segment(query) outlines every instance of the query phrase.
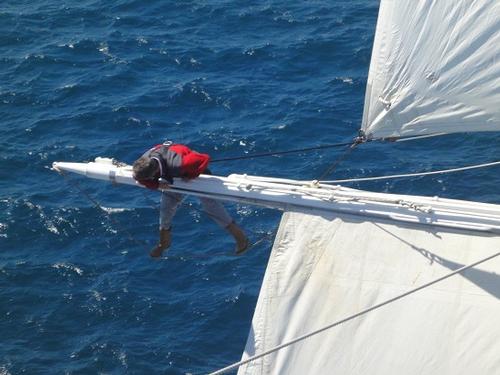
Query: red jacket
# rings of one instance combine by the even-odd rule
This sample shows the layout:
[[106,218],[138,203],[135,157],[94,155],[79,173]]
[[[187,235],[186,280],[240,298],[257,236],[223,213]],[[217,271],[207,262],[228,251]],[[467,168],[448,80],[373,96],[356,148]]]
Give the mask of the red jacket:
[[211,157],[207,154],[199,153],[190,149],[186,146],[181,144],[175,144],[169,145],[159,144],[150,149],[143,155],[157,160],[160,166],[160,173],[154,179],[144,180],[138,180],[139,183],[151,189],[158,189],[160,177],[165,179],[171,183],[173,182],[173,177],[178,177],[186,179],[192,179],[197,177],[207,169]]

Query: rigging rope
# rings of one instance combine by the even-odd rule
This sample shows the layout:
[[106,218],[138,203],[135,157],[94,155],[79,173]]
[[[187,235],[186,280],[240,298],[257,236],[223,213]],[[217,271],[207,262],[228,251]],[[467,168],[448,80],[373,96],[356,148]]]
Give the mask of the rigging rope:
[[355,138],[353,142],[349,143],[349,147],[327,168],[316,181],[321,182],[322,182],[323,178],[324,178],[329,175],[337,168],[339,164],[349,156],[356,146],[366,141],[361,136],[356,138]]
[[77,190],[84,196],[97,208],[106,214],[107,218],[110,220],[124,232],[127,234],[129,240],[133,242],[139,246],[143,248],[144,244],[135,239],[133,235],[126,229],[123,230],[123,228],[120,223],[109,214],[108,210],[105,209],[96,199],[91,196],[84,190],[75,182],[70,179],[69,178],[64,171],[60,170],[61,169],[54,168],[65,180],[67,183]]
[[210,161],[212,163],[239,160],[257,158],[261,157],[274,156],[295,153],[325,149],[339,147],[348,146],[352,144],[352,142],[347,142],[343,143],[330,144],[312,147],[297,149],[288,150],[271,152],[259,153],[251,154],[242,156],[214,159]]
[[350,182],[370,181],[387,179],[391,179],[409,177],[425,176],[429,175],[450,173],[468,170],[475,169],[500,165],[500,161],[496,161],[494,162],[486,163],[469,166],[462,167],[435,171],[404,174],[391,175],[383,176],[369,177],[348,179],[330,180],[321,182],[330,184]]
[[454,271],[420,286],[412,289],[402,294],[384,301],[343,319],[330,324],[324,327],[274,347],[259,354],[255,355],[209,374],[210,375],[218,375],[226,373],[229,371],[273,353],[298,342],[306,339],[346,322],[389,304],[430,286],[478,265],[494,258],[500,255],[500,251],[495,254],[488,256],[468,265],[466,265]]

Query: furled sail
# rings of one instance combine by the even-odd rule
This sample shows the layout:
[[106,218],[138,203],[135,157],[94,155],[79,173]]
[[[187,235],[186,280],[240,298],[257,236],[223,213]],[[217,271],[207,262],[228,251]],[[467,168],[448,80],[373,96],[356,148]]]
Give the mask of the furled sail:
[[368,138],[379,138],[413,136],[444,133],[500,130],[500,0],[381,0],[380,9],[367,86],[362,128]]
[[[360,216],[339,215],[310,215],[286,212],[282,220],[262,285],[243,359],[325,326],[447,274],[461,267],[497,253],[500,247],[500,237],[486,233],[438,228],[430,229],[414,224],[403,225],[384,220],[372,221]],[[240,368],[238,375],[299,374],[419,374],[500,374],[500,357],[497,352],[500,333],[500,258],[497,257],[374,311],[249,363]]]

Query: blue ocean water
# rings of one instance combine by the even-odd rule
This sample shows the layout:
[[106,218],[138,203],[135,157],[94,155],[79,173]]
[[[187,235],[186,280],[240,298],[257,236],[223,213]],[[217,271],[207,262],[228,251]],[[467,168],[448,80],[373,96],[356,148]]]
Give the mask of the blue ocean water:
[[[350,141],[359,129],[378,6],[377,0],[291,2],[287,1],[189,1],[85,0],[64,2],[48,0],[34,2],[5,0],[0,6],[0,279],[0,374],[38,374],[207,373],[239,359],[243,350],[273,239],[269,237],[241,259],[217,255],[232,250],[232,240],[200,212],[197,200],[189,200],[176,216],[171,257],[155,262],[146,253],[156,240],[158,194],[130,187],[116,186],[72,176],[73,180],[108,210],[101,212],[73,186],[49,168],[53,161],[88,161],[98,156],[109,156],[130,163],[153,144],[170,138],[218,158]],[[495,134],[463,134],[397,144],[369,144],[359,147],[338,168],[333,177],[344,178],[430,170],[496,160],[500,137]],[[467,199],[499,203],[498,170],[486,169],[457,174],[402,180],[352,184],[355,188]],[[293,178],[316,178],[339,156],[339,150],[332,149],[292,155],[213,164],[215,174],[243,173]],[[227,204],[228,208],[254,240],[276,229],[281,213],[250,206]]]

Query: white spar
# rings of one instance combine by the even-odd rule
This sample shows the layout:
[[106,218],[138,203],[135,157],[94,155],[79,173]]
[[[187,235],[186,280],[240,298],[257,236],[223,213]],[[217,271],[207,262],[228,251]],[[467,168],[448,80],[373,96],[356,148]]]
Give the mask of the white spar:
[[[227,177],[204,175],[192,180],[175,179],[168,191],[235,202],[257,205],[281,210],[307,212],[319,210],[406,222],[489,232],[500,233],[500,206],[491,204],[480,203],[438,198],[368,192],[332,185],[304,183],[301,185],[297,182],[290,183],[286,180],[266,177],[239,175],[234,174]],[[107,158],[97,158],[94,162],[82,163],[54,162],[52,166],[55,170],[80,174],[94,179],[98,179],[120,184],[126,184],[142,187],[132,177],[132,167]]]
[[52,166],[56,171],[70,172],[86,176],[86,177],[108,181],[116,183],[141,186],[134,179],[132,175],[132,167],[115,163],[114,159],[102,158],[96,158],[95,162],[84,163],[66,162],[54,162]]

